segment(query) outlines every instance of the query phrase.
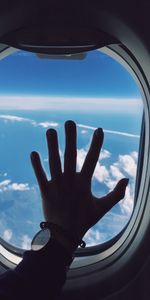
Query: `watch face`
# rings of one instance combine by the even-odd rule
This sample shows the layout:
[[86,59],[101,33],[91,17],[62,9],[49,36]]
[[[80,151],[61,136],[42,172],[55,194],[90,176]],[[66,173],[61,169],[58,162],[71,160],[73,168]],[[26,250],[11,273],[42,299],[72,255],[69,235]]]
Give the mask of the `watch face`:
[[35,251],[42,249],[48,242],[50,240],[51,234],[49,229],[48,228],[44,228],[46,229],[43,229],[36,234],[32,241],[31,245],[31,249]]

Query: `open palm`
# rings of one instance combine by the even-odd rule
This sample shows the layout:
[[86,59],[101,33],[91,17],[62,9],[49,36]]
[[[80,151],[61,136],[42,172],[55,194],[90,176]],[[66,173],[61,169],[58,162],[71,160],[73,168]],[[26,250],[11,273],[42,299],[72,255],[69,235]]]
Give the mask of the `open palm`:
[[42,197],[43,208],[45,220],[57,224],[67,231],[81,239],[89,228],[95,224],[119,201],[124,197],[127,184],[129,180],[125,178],[120,180],[112,192],[101,198],[94,197],[91,192],[91,179],[98,160],[103,141],[103,130],[99,128],[94,132],[92,142],[82,168],[80,172],[76,173],[76,160],[77,156],[76,137],[76,124],[72,121],[67,121],[65,124],[66,144],[64,158],[64,173],[62,170],[59,152],[57,133],[55,129],[49,129],[47,132],[47,137],[49,160],[49,166],[51,174],[51,179],[49,182],[43,169],[39,155],[37,152],[32,152],[31,156],[31,160],[40,189]]

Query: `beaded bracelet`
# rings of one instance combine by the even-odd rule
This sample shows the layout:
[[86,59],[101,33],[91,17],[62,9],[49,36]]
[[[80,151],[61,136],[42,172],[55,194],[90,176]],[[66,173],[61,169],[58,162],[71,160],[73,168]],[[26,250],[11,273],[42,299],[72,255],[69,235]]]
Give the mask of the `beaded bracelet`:
[[43,229],[48,228],[52,230],[53,229],[58,232],[62,233],[64,236],[65,237],[73,243],[76,244],[82,248],[85,248],[86,246],[86,245],[85,241],[79,239],[71,236],[70,233],[69,233],[65,230],[63,229],[58,225],[51,222],[41,222],[40,225],[41,229]]

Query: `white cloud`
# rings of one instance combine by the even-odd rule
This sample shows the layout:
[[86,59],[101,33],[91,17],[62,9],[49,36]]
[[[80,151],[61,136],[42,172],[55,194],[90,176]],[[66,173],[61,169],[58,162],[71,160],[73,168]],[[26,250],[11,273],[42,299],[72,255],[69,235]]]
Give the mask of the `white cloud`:
[[[13,236],[10,242],[20,248],[22,248],[22,244],[26,244],[28,239],[26,237],[22,238],[24,235],[28,235],[29,238],[32,238],[39,229],[39,224],[43,217],[41,200],[39,202],[40,196],[40,192],[36,183],[32,186],[30,186],[30,190],[24,191],[25,192],[19,191],[15,191],[9,190],[1,195],[1,200],[0,220],[0,234],[2,238],[5,229],[10,228],[13,232]],[[28,225],[27,220],[31,220],[33,223]],[[17,225],[19,221],[19,226]],[[18,220],[18,222],[15,221]]]
[[[120,207],[123,214],[129,218],[132,212],[134,203],[134,197],[135,179],[136,175],[137,161],[138,153],[135,151],[128,154],[118,156],[118,160],[115,162],[108,168],[100,164],[99,160],[98,162],[93,175],[93,179],[95,179],[101,183],[103,183],[107,186],[108,190],[108,192],[112,191],[120,179],[124,178],[128,176],[130,180],[128,185],[126,189],[126,193],[124,199],[119,202]],[[84,161],[87,154],[87,151],[83,148],[77,150],[77,171],[80,171],[82,167]],[[112,155],[109,151],[105,150],[102,151],[102,156],[101,160],[104,158],[108,158]]]
[[44,162],[48,162],[48,158],[44,158],[43,160]]
[[62,150],[59,148],[59,153],[61,159],[63,156]]
[[106,181],[109,180],[109,172],[107,168],[104,166],[99,164],[101,163],[98,162],[95,169],[93,176],[93,179],[94,177],[97,181],[101,182],[101,183]]
[[135,99],[133,98],[127,99],[129,98],[122,98],[118,99],[114,98],[103,98],[99,97],[95,98],[83,97],[61,97],[39,96],[23,95],[19,96],[13,95],[14,96],[4,95],[0,95],[0,109],[30,110],[34,109],[35,110],[46,110],[48,109],[60,111],[81,111],[81,110],[85,111],[85,105],[86,107],[86,111],[89,112],[102,111],[106,112],[111,111],[111,113],[123,111],[127,113],[133,114],[141,112],[143,107],[142,99],[140,98]]
[[98,128],[96,127],[95,127],[87,125],[82,124],[78,124],[76,125],[80,128],[84,128],[87,129],[96,130]]
[[3,233],[3,239],[8,242],[11,240],[13,233],[11,229],[5,229]]
[[90,229],[89,229],[86,233],[84,237],[84,239],[86,243],[86,244],[88,247],[93,246],[97,244],[100,244],[101,243],[101,239],[103,239],[102,237],[103,235],[98,229],[92,228]]
[[115,187],[118,181],[119,180],[113,179],[110,175],[109,173],[109,176],[107,180],[106,179],[104,183],[108,188],[108,192],[112,191]]
[[10,122],[17,122],[21,123],[22,122],[26,122],[36,127],[39,126],[44,127],[42,128],[54,127],[58,127],[59,125],[59,123],[51,121],[49,121],[39,122],[39,123],[34,120],[27,118],[25,118],[13,115],[0,115],[0,119],[4,120],[5,123]]
[[[106,167],[100,164],[98,160],[93,176],[93,180],[95,178],[97,181],[102,182],[107,181],[109,178],[109,173]],[[87,151],[83,148],[77,150],[77,171],[80,171],[84,162],[85,158],[87,154]],[[110,153],[110,152],[106,150],[102,150],[100,160],[104,159],[105,158],[109,158],[111,154]]]
[[[129,183],[126,189],[125,197],[121,200],[119,201],[119,205],[123,215],[124,215],[128,216],[128,220],[133,210],[134,200],[134,183]],[[118,181],[117,179],[115,180],[114,180],[110,177],[108,181],[105,182],[105,183],[109,189],[109,191],[112,191],[116,185]],[[124,175],[123,177],[125,177]]]
[[77,149],[77,171],[79,172],[81,169],[84,161],[87,154],[87,151],[84,150],[84,148],[80,148],[82,149]]
[[115,165],[121,169],[125,172],[130,176],[134,178],[136,175],[137,165],[137,161],[138,153],[136,152],[132,152],[129,154],[123,155],[119,155],[119,157],[118,161]]
[[116,212],[114,213],[113,211],[109,211],[106,216],[107,223],[109,224],[108,226],[110,226],[110,224],[108,221],[108,219],[112,221],[111,226],[112,227],[114,226],[115,227],[117,223],[117,228],[118,226],[122,227],[126,224],[128,220],[128,216],[123,214],[117,213]]
[[106,149],[102,149],[100,155],[100,160],[107,158],[110,158],[111,157],[111,153],[107,150]]
[[32,241],[30,237],[26,234],[21,237],[22,242],[21,247],[22,248],[26,250],[30,250],[31,248],[31,241]]
[[[113,163],[109,168],[107,168],[99,163],[101,162],[98,161],[93,175],[93,179],[95,179],[101,183],[104,183],[108,188],[108,192],[112,191],[120,179],[127,177],[127,173],[130,180],[128,185],[126,189],[126,193],[124,199],[119,202],[120,207],[122,212],[122,214],[126,215],[129,218],[132,212],[134,203],[134,197],[135,179],[136,175],[137,161],[138,153],[134,151],[129,154],[123,155],[119,155],[117,162]],[[81,150],[78,150],[78,169],[80,170],[82,166],[87,153],[88,152],[83,149],[79,149]],[[107,150],[103,150],[102,159],[106,157],[107,158],[109,158],[111,154]]]
[[131,155],[135,161],[136,163],[138,159],[138,152],[137,151],[133,151],[132,153],[131,151]]
[[8,173],[7,175],[7,172],[3,172],[5,173],[0,173],[0,176],[7,177]]
[[[119,131],[109,130],[103,129],[104,134],[105,133],[118,135],[125,136],[133,138],[138,138],[139,140],[140,136],[138,135],[133,134],[126,132]],[[88,126],[90,125],[77,124],[77,125],[79,128],[83,128],[93,130],[95,131],[97,128],[98,127]]]
[[140,136],[138,135],[133,134],[126,132],[116,131],[108,130],[104,129],[104,131],[103,129],[104,133],[112,134],[124,136],[134,138],[138,138],[139,140]]
[[123,198],[120,202],[120,206],[122,213],[127,215],[130,216],[133,210],[134,200],[134,186],[133,184],[129,184],[126,189],[126,193],[124,199]]
[[23,191],[30,190],[29,184],[27,183],[11,183],[11,180],[7,179],[9,180],[4,180],[0,182],[0,192],[9,191],[9,190],[18,191]]
[[89,247],[104,243],[112,238],[122,230],[126,223],[128,219],[128,218],[122,215],[118,217],[118,215],[116,214],[110,213],[106,215],[108,216],[102,218],[97,224],[97,225],[89,229],[86,233],[83,239],[84,240],[85,240],[87,246]]
[[23,191],[30,190],[29,184],[27,183],[13,183],[9,185],[9,189],[11,190],[18,191]]
[[[86,150],[83,148],[79,149],[77,149],[77,162],[78,170],[80,170],[86,157],[88,150]],[[102,149],[101,151],[99,160],[101,161],[102,160],[110,157],[111,155],[111,154],[108,150]]]
[[124,175],[120,170],[118,166],[114,164],[115,165],[111,165],[110,167],[110,171],[111,175],[116,179],[114,180],[118,180],[117,181],[123,178],[124,176]]
[[123,155],[119,155],[117,162],[110,166],[109,171],[109,175],[108,179],[103,182],[108,186],[109,190],[109,191],[113,190],[118,181],[122,178],[129,177],[129,183],[126,189],[126,191],[124,199],[119,202],[119,203],[122,213],[128,215],[129,218],[131,214],[133,209],[134,201],[134,197],[135,181],[136,175],[137,163],[138,153],[135,151],[128,154]]
[[0,188],[6,187],[10,184],[11,180],[7,179],[9,180],[4,180],[0,182]]
[[[5,123],[6,122],[10,121],[13,122],[27,122],[34,126],[40,126],[44,128],[53,127],[58,127],[59,125],[59,123],[58,122],[48,121],[39,122],[39,123],[34,120],[27,118],[25,118],[13,115],[0,115],[0,119],[3,119]],[[140,138],[140,136],[138,135],[133,134],[126,132],[116,131],[103,129],[104,133],[119,135],[134,138]],[[76,125],[80,128],[84,128],[81,131],[82,134],[88,133],[86,132],[88,131],[84,129],[96,130],[98,128],[91,126],[82,124],[78,124]],[[133,151],[133,155],[135,154]]]
[[16,122],[26,122],[33,123],[34,125],[34,121],[30,119],[16,116],[14,115],[0,115],[0,119],[2,119],[7,122],[7,121]]
[[84,129],[82,129],[81,132],[81,134],[86,134],[88,131]]
[[44,121],[46,122],[37,123],[37,126],[40,126],[44,128],[53,127],[58,127],[59,125],[60,124],[56,122],[52,122]]

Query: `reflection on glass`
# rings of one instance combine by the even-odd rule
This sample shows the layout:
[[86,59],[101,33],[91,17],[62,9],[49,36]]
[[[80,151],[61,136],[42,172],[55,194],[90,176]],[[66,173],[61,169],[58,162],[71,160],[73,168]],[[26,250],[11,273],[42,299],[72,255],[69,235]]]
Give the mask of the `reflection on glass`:
[[78,137],[78,147],[77,170],[79,171],[86,155],[94,129],[101,126],[104,130],[105,136],[103,148],[92,181],[92,190],[95,195],[102,196],[111,190],[120,178],[126,177],[130,179],[125,198],[118,204],[93,227],[84,235],[88,246],[99,244],[109,240],[121,231],[130,218],[133,209],[135,184],[141,124],[143,107],[141,97],[138,88],[129,73],[113,59],[97,50],[98,51],[89,52],[83,60],[63,60],[40,58],[35,54],[18,51],[1,61],[0,82],[1,86],[0,97],[0,147],[1,151],[0,162],[0,236],[6,241],[20,248],[29,249],[31,240],[39,229],[39,225],[43,218],[39,190],[32,169],[29,156],[31,151],[35,150],[39,151],[43,160],[43,164],[48,174],[48,159],[45,139],[45,131],[50,127],[57,129],[59,135],[60,149],[60,154],[63,164],[64,142],[64,122],[68,119],[72,119],[77,123]]

